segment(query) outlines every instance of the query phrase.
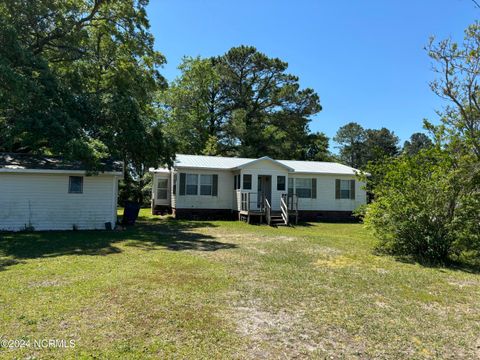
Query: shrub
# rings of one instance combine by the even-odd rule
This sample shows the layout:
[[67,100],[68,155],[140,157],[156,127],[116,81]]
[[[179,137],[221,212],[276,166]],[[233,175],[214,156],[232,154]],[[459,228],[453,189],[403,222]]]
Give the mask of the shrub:
[[374,191],[376,200],[368,206],[365,217],[365,223],[380,241],[378,248],[392,254],[413,256],[419,260],[431,262],[445,262],[465,251],[479,251],[479,203],[478,188],[472,180],[471,174],[464,165],[445,151],[437,149],[430,149],[421,152],[414,156],[401,156],[385,164],[380,165],[385,175]]

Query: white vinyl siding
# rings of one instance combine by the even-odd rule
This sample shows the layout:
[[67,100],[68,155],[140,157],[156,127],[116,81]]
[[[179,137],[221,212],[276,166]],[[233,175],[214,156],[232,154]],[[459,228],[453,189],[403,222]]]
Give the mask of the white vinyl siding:
[[[316,198],[299,198],[299,210],[320,211],[353,211],[359,206],[366,203],[366,193],[364,187],[364,183],[359,181],[355,181],[355,199],[336,199],[335,193],[336,185],[336,179],[339,179],[349,181],[356,178],[352,176],[344,175],[343,176],[328,174],[314,176],[313,174],[311,178],[316,178],[317,186],[317,193]],[[289,174],[289,179],[292,179],[292,181],[297,182],[299,178],[306,177],[303,175],[299,175]]]
[[31,227],[37,230],[71,230],[75,227],[80,230],[91,229],[105,229],[105,223],[110,222],[114,227],[116,220],[117,190],[118,177],[111,175],[83,176],[83,194],[68,194],[70,178],[68,174],[34,174],[0,173],[0,225],[0,230],[16,231]]
[[217,175],[218,178],[217,183],[217,195],[208,196],[200,195],[198,191],[196,195],[180,195],[180,189],[178,189],[176,194],[172,198],[172,207],[178,209],[233,209],[234,198],[233,194],[234,180],[234,176],[231,171],[213,170],[200,169],[197,171],[194,169],[186,169],[185,171],[177,170],[177,184],[180,188],[180,174],[183,173],[197,175],[199,177],[202,175]]
[[[291,194],[296,192],[295,188],[306,189],[303,194],[310,197],[303,197],[299,199],[299,210],[320,211],[351,211],[366,203],[366,196],[363,183],[359,181],[354,182],[355,191],[351,195],[355,198],[336,198],[336,180],[344,180],[348,182],[355,179],[355,175],[300,173],[293,173],[275,163],[266,160],[257,162],[242,169],[236,170],[224,169],[226,170],[212,169],[178,168],[168,173],[158,173],[154,175],[157,179],[163,177],[169,177],[169,200],[156,203],[170,205],[174,208],[181,209],[227,209],[238,210],[240,206],[240,192],[251,192],[252,199],[256,199],[258,190],[258,175],[264,175],[271,176],[272,196],[272,209],[276,211],[280,209],[280,196],[287,191]],[[197,188],[196,195],[186,195],[186,178],[187,174],[193,175],[196,179]],[[216,195],[201,195],[201,193],[210,193],[209,185],[210,181],[206,179],[202,180],[202,175],[209,175],[218,177]],[[248,175],[247,179],[251,177],[251,190],[246,190],[241,187],[244,180],[244,175]],[[281,189],[283,180],[277,181],[285,175],[286,185],[286,191]],[[180,189],[181,179],[181,173],[186,177],[183,185],[183,190]],[[176,190],[173,181],[176,173]],[[205,187],[202,191],[202,183]],[[212,194],[216,191],[212,188]]]
[[246,190],[243,186],[242,191],[252,192],[253,199],[257,199],[258,187],[258,176],[271,176],[270,185],[271,183],[271,205],[273,210],[276,211],[280,210],[280,201],[281,195],[286,192],[277,190],[277,176],[285,176],[288,180],[288,172],[286,168],[278,164],[268,160],[262,160],[247,166],[241,170],[242,178],[246,175],[250,175],[252,180],[251,185],[251,189]]

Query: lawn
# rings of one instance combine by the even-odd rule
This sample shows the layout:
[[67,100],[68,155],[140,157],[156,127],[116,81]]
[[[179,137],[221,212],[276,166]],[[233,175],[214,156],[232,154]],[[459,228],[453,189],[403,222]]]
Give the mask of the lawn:
[[[471,269],[430,268],[373,254],[374,241],[360,224],[310,223],[291,228],[272,228],[235,222],[205,221],[180,221],[148,216],[148,210],[142,210],[140,224],[124,231],[100,232],[68,232],[0,234],[0,336],[4,339],[30,341],[30,346],[0,349],[1,358],[207,358],[407,358],[480,358],[480,275]],[[60,339],[74,342],[75,347],[34,347],[33,340]]]

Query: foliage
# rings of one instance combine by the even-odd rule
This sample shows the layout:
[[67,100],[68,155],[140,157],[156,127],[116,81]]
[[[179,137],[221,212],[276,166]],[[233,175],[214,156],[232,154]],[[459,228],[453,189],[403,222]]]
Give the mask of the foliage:
[[148,1],[124,0],[114,2],[103,0],[62,1],[56,0],[41,0],[33,2],[7,0],[0,4],[1,37],[0,62],[0,122],[1,134],[0,151],[16,151],[54,154],[82,160],[93,170],[98,159],[108,156],[124,160],[132,178],[139,169],[170,161],[170,155],[155,108],[154,97],[157,90],[165,86],[165,81],[158,71],[158,67],[165,62],[163,56],[153,49],[153,37],[150,33],[145,9]]
[[449,102],[442,114],[442,121],[449,136],[461,139],[468,148],[480,159],[480,86],[478,82],[480,75],[480,22],[477,21],[466,29],[463,43],[461,45],[449,39],[435,43],[435,38],[431,38],[428,48],[429,55],[434,62],[434,70],[439,76],[430,84],[433,91],[440,97]]
[[437,149],[429,151],[425,151],[411,157],[407,156],[402,156],[381,165],[385,176],[375,189],[375,200],[369,207],[366,213],[365,222],[373,231],[376,237],[380,239],[380,248],[401,255],[412,255],[419,259],[437,262],[447,260],[452,253],[452,245],[455,239],[455,234],[452,225],[458,219],[454,216],[456,208],[460,206],[459,197],[459,185],[454,175],[449,172],[454,164],[446,152]]
[[421,151],[421,150],[430,148],[434,145],[432,141],[426,134],[417,132],[411,135],[409,140],[405,141],[403,147],[403,152],[409,155],[414,155]]
[[341,161],[350,166],[356,168],[361,168],[363,165],[363,161],[365,142],[365,131],[362,126],[355,122],[351,122],[339,128],[333,140],[340,145],[340,157]]
[[429,55],[435,62],[435,71],[440,75],[431,85],[434,92],[450,102],[441,113],[442,124],[436,127],[426,121],[424,126],[434,134],[435,144],[433,148],[424,137],[416,136],[416,146],[412,145],[413,141],[407,145],[403,155],[385,164],[377,166],[377,171],[384,174],[375,191],[375,202],[368,207],[365,221],[379,239],[381,248],[396,254],[411,255],[429,261],[442,262],[467,256],[480,260],[480,117],[478,76],[480,67],[480,25],[476,23],[467,29],[462,47],[450,40],[445,40],[435,44],[433,38],[429,47]]
[[160,96],[160,100],[165,106],[166,128],[169,135],[178,139],[179,152],[197,154],[211,154],[252,157],[268,155],[276,158],[319,159],[328,157],[328,143],[324,134],[310,134],[308,126],[310,117],[321,110],[317,94],[311,89],[300,89],[298,77],[287,73],[288,64],[277,58],[270,58],[253,47],[241,46],[230,49],[225,55],[205,59],[199,58],[185,58],[180,66],[181,74]]
[[378,129],[365,129],[357,123],[351,122],[339,128],[333,140],[339,144],[340,152],[340,160],[349,165],[358,169],[365,169],[369,163],[377,163],[382,161],[386,158],[392,157],[398,155],[398,137],[391,131],[385,128]]
[[364,152],[365,150],[363,161],[366,164],[370,162],[375,163],[381,161],[385,158],[389,158],[398,155],[399,151],[398,145],[399,139],[393,132],[383,126],[381,129],[365,129],[365,141]]
[[299,158],[301,159],[313,161],[334,161],[334,156],[328,151],[329,143],[329,138],[325,134],[320,132],[308,134],[305,145],[304,143],[305,148]]
[[208,147],[213,147],[212,140],[220,134],[223,122],[223,111],[220,90],[220,78],[213,59],[206,59],[185,57],[179,68],[182,75],[170,84],[169,88],[161,92],[158,100],[164,107],[163,117],[166,123],[166,132],[169,137],[176,139],[176,145],[180,153],[197,154],[204,153]]

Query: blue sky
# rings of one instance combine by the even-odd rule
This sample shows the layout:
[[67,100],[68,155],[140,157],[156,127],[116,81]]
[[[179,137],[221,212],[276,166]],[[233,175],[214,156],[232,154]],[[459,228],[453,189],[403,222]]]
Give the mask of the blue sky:
[[324,132],[332,138],[339,127],[353,120],[368,128],[387,127],[395,132],[403,143],[413,132],[422,131],[422,119],[437,120],[435,110],[441,108],[442,103],[430,90],[428,84],[434,77],[429,59],[424,49],[431,35],[441,38],[450,37],[461,41],[465,28],[479,18],[480,13],[471,0],[419,0],[415,1],[369,0],[360,1],[303,0],[151,0],[148,10],[152,31],[156,39],[156,48],[166,56],[168,62],[161,72],[170,81],[178,75],[177,67],[184,55],[205,57],[222,54],[235,45],[252,45],[271,57],[278,57],[289,63],[289,72],[299,76],[301,87],[311,87],[319,94],[323,110],[312,119],[310,130]]

